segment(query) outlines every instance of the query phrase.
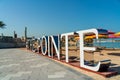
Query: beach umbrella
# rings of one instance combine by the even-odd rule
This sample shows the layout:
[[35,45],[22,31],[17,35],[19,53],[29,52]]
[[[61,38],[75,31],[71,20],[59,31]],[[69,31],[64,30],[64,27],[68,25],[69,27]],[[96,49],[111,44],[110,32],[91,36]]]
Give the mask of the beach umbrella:
[[[100,47],[101,39],[102,38],[108,38],[108,35],[102,34],[98,34],[99,41],[99,45]],[[85,39],[86,40],[91,39],[95,39],[97,37],[94,35],[90,36],[86,36]]]
[[120,36],[120,32],[118,32],[113,35],[117,36]]
[[98,30],[98,34],[108,34],[108,30],[104,29],[96,29]]
[[[108,30],[104,29],[97,29],[99,35],[100,34],[108,34]],[[93,33],[88,33],[90,34],[86,34],[86,36],[91,36],[96,34]]]
[[109,35],[108,34],[108,38],[115,38],[117,37],[113,34]]
[[[108,38],[108,36],[106,35],[100,34],[99,33],[98,38]],[[86,36],[85,39],[93,39],[97,37],[94,35],[90,36]]]
[[109,30],[103,29],[97,29],[99,34],[102,34],[98,37],[100,38],[99,41],[99,47],[101,44],[101,38],[108,38],[108,34],[112,34],[113,32]]
[[[98,33],[98,37],[101,38],[108,38],[108,31],[109,33],[112,32],[105,29],[97,29]],[[96,35],[93,33],[88,33],[90,34],[85,34],[85,36],[84,40],[91,40],[96,38]],[[79,37],[75,37],[75,40],[79,40]],[[100,38],[99,41],[100,43]]]
[[75,40],[79,40],[79,37],[75,37]]
[[115,32],[113,32],[110,30],[108,30],[108,34],[115,34]]
[[[108,38],[108,35],[100,34],[99,33],[98,38]],[[94,38],[97,36],[93,35],[93,39]]]
[[114,35],[116,34],[112,34],[107,36],[109,37],[107,38],[120,38],[120,36]]
[[86,36],[85,39],[93,39],[95,37],[93,36]]
[[99,39],[94,41],[99,42],[99,45],[98,46],[102,45],[101,44],[101,38],[107,38],[108,36],[108,30],[104,29],[97,29],[98,31],[99,36],[98,34]]

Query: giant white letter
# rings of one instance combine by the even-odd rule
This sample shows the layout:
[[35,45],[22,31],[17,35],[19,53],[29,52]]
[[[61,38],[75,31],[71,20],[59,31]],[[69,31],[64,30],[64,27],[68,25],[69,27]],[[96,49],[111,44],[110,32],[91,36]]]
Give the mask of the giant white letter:
[[[41,46],[42,54],[45,55],[46,55],[47,51],[47,42],[48,44],[47,40],[48,42],[47,38],[49,37],[43,36],[41,42]],[[44,42],[44,46],[43,44]]]
[[65,45],[66,57],[66,62],[69,62],[68,51],[68,37],[69,35],[73,35],[75,33],[73,32],[69,33],[61,34],[61,39],[64,35],[65,37]]
[[98,33],[97,29],[88,29],[90,30],[77,31],[78,35],[79,33],[80,38],[79,42],[80,40],[80,65],[81,67],[89,69],[94,71],[98,71],[100,67],[100,62],[95,66],[92,67],[92,66],[85,65],[84,62],[84,50],[92,50],[93,51],[97,49],[94,47],[84,47],[84,34],[89,33],[95,33],[97,39],[98,37]]
[[53,44],[54,47],[57,54],[58,60],[60,60],[60,46],[59,35],[57,36],[50,36],[51,38],[51,46]]

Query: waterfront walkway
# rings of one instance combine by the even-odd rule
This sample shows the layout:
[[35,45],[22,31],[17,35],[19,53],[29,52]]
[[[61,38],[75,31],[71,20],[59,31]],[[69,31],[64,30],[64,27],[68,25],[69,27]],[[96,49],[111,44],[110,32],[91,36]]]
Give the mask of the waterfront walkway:
[[18,49],[0,49],[0,80],[93,80],[93,79],[87,76],[72,69],[62,65],[47,58],[31,52]]

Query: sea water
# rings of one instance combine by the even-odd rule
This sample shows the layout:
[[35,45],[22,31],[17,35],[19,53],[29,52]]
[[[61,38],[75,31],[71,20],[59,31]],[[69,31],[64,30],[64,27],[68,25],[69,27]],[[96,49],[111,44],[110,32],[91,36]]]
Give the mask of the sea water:
[[93,46],[97,46],[109,48],[120,48],[120,38],[116,38],[118,39],[104,39],[94,40],[93,45]]

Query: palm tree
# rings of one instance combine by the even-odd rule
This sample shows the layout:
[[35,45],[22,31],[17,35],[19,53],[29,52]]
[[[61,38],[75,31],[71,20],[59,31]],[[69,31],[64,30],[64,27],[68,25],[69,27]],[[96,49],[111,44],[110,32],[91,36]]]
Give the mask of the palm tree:
[[5,28],[6,25],[1,21],[0,22],[0,28]]

